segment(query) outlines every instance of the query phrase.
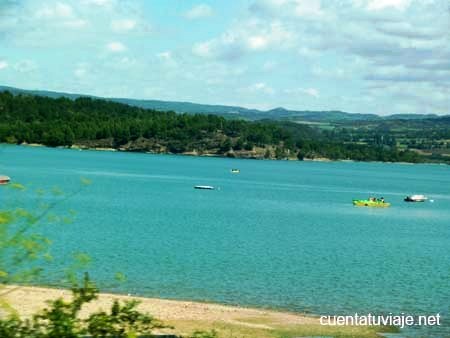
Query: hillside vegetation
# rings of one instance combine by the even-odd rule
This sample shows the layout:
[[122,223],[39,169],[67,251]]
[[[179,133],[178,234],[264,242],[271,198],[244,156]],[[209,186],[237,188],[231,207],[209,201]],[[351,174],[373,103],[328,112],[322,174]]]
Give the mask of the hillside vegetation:
[[404,119],[408,120],[412,119],[437,118],[438,116],[434,114],[395,114],[387,116],[381,116],[373,114],[350,113],[337,110],[327,111],[293,110],[287,109],[280,107],[269,110],[265,110],[251,109],[238,106],[217,105],[177,101],[147,100],[111,97],[109,98],[97,97],[89,95],[60,92],[41,90],[28,90],[0,85],[0,91],[8,91],[14,94],[33,95],[55,98],[68,98],[73,100],[82,97],[89,97],[95,99],[102,99],[114,102],[122,103],[141,108],[162,111],[174,111],[178,113],[203,114],[209,114],[223,116],[233,119],[255,120],[268,119],[273,120],[288,119],[294,121],[325,122],[354,121],[359,121],[376,120],[380,121],[394,119]]
[[345,128],[327,131],[315,126],[287,121],[275,121],[271,120],[251,121],[225,118],[217,115],[195,114],[180,114],[172,111],[164,112],[135,107],[120,103],[84,97],[74,99],[64,98],[53,98],[31,95],[14,95],[6,91],[0,93],[0,142],[15,143],[37,143],[49,146],[77,146],[89,148],[111,148],[120,150],[159,153],[177,153],[201,155],[212,155],[236,157],[282,159],[290,158],[307,159],[327,158],[335,160],[342,159],[365,161],[387,161],[422,162],[427,158],[405,148],[400,150],[394,142],[363,142],[348,140],[342,136],[346,133]]

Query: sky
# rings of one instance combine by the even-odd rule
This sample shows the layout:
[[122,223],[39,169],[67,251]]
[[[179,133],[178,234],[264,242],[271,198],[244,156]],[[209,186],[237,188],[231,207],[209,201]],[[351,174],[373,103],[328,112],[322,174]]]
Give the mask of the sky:
[[0,84],[22,88],[60,91],[108,97],[120,97],[234,105],[266,110],[278,107],[300,110],[339,110],[357,113],[375,113],[383,115],[397,113],[450,113],[450,0],[237,0],[233,1],[179,0],[0,0]]

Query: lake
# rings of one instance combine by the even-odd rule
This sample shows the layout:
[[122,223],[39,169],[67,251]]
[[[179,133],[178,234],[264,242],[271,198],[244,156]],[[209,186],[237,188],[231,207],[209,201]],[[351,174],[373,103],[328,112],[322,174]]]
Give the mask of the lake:
[[[57,207],[61,213],[71,209],[77,212],[75,220],[70,224],[45,226],[41,229],[53,242],[52,251],[57,259],[50,265],[42,283],[56,284],[72,253],[82,251],[92,256],[91,275],[105,290],[155,297],[219,302],[321,314],[386,313],[420,315],[440,313],[446,322],[439,328],[430,328],[426,336],[442,337],[450,334],[448,318],[450,299],[450,166],[377,163],[267,161],[57,149],[2,145],[0,149],[0,174],[5,174],[28,187],[19,202],[29,206],[36,202],[35,189],[59,187],[68,195],[81,188],[80,177],[89,178],[93,183]],[[371,195],[382,197],[393,204],[390,208],[352,207],[352,198],[365,198]],[[413,192],[428,195],[435,203],[404,203],[403,198]],[[117,285],[111,282],[116,271],[125,274],[128,280]],[[12,192],[1,187],[1,200],[7,204]],[[217,190],[194,190],[193,185],[213,185]],[[423,334],[425,328],[404,331],[409,335]],[[240,174],[231,174],[230,168],[240,168]]]

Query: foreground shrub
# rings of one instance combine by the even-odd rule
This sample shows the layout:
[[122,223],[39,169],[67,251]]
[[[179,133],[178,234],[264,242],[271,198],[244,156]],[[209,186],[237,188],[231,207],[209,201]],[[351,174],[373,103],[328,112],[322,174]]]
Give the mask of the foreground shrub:
[[208,332],[204,331],[195,331],[190,338],[220,338],[215,330],[213,330]]
[[89,336],[96,338],[131,338],[143,334],[150,335],[154,329],[166,327],[152,316],[136,311],[137,301],[129,301],[122,304],[118,301],[114,302],[109,313],[103,311],[92,314],[86,319],[80,319],[79,315],[83,306],[98,297],[98,290],[86,274],[82,286],[75,286],[71,289],[73,297],[71,301],[66,301],[60,298],[49,302],[49,306],[29,319],[22,320],[16,314],[0,320],[0,338],[78,338]]

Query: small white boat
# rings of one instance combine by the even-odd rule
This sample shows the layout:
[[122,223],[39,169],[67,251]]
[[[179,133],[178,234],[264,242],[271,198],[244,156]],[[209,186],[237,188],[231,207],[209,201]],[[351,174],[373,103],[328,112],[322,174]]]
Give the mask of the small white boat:
[[238,169],[231,169],[231,173],[240,173],[240,170]]
[[0,175],[0,185],[4,185],[9,183],[11,179],[10,178],[10,177],[2,175]]
[[423,195],[416,194],[414,195],[406,196],[404,200],[406,202],[423,202],[427,200],[428,199],[427,197]]
[[198,185],[194,186],[194,189],[211,190],[214,190],[215,188],[213,186],[203,185]]

